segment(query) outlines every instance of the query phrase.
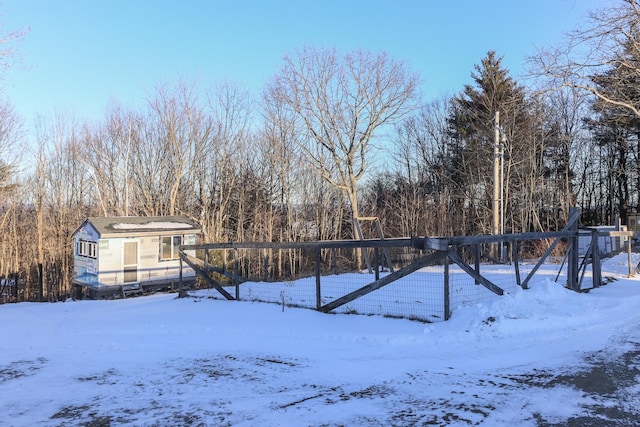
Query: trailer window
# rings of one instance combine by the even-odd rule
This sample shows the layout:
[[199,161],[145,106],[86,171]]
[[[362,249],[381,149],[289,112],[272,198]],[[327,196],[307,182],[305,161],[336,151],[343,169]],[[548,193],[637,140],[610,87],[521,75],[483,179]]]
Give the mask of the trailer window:
[[97,243],[95,242],[83,240],[79,240],[77,243],[77,254],[80,256],[92,258],[97,258]]
[[160,254],[161,260],[170,260],[179,258],[179,248],[182,244],[182,235],[176,236],[165,236],[161,237],[161,241]]

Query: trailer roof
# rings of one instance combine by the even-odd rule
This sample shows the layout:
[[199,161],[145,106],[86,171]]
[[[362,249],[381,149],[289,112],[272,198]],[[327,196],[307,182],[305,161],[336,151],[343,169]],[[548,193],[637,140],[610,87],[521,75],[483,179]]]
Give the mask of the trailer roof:
[[96,230],[102,238],[134,236],[149,234],[158,235],[179,233],[180,234],[191,234],[198,233],[202,230],[198,224],[185,216],[147,216],[143,217],[89,217],[84,223],[89,222]]

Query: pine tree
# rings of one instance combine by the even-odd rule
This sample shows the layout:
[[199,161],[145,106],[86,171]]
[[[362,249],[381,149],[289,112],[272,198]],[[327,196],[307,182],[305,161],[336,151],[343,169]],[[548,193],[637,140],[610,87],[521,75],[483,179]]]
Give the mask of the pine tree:
[[[509,143],[505,153],[512,158],[517,155],[523,144],[522,125],[528,125],[529,120],[525,102],[525,91],[511,78],[507,69],[502,67],[502,58],[496,56],[495,51],[489,51],[480,64],[474,66],[475,72],[471,74],[475,85],[465,85],[462,93],[452,99],[452,114],[449,121],[453,145],[449,151],[453,157],[453,165],[452,178],[459,191],[457,208],[467,211],[471,215],[468,228],[462,232],[474,234],[491,232],[491,212],[493,183],[494,135],[494,120],[496,112],[500,112],[500,122],[504,137]],[[515,184],[513,175],[511,185]],[[505,184],[510,181],[505,177]]]

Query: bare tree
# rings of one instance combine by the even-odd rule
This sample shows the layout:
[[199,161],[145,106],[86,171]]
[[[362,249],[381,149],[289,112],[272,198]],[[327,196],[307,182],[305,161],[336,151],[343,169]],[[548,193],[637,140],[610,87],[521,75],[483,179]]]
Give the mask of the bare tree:
[[[394,158],[396,167],[393,185],[399,193],[392,195],[390,213],[398,218],[400,223],[404,224],[400,235],[430,234],[443,235],[454,232],[453,224],[461,225],[457,213],[463,210],[455,206],[451,196],[460,184],[451,178],[453,172],[449,151],[452,144],[448,119],[451,113],[451,97],[442,97],[426,104],[414,115],[405,120],[396,129],[394,144],[396,151]],[[403,208],[392,207],[395,203],[402,204]]]
[[[11,67],[13,59],[14,61],[17,54],[17,50],[16,46],[24,37],[28,33],[29,28],[24,29],[5,31],[0,31],[0,68],[5,69],[5,70]],[[4,76],[4,74],[0,72],[0,78]]]
[[640,117],[640,97],[638,96],[637,83],[640,78],[640,0],[616,0],[614,5],[590,13],[587,25],[568,34],[563,44],[557,47],[542,49],[531,59],[534,66],[534,75],[553,79],[557,84],[582,89],[594,95],[603,102],[626,109],[636,117]]
[[17,191],[20,187],[21,181],[17,178],[18,166],[23,151],[22,136],[22,124],[9,103],[5,101],[0,101],[0,276],[5,276],[10,273],[17,273],[21,267],[19,258],[24,255],[15,232],[17,213],[19,208],[21,192]]
[[[22,124],[15,113],[12,105],[6,100],[2,99],[0,102],[0,202],[15,185],[10,185],[11,178],[16,166],[21,150],[19,150]],[[16,44],[22,40],[28,29],[15,30],[6,32],[0,26],[0,69],[5,70],[10,67],[17,54],[16,48]],[[0,71],[0,80],[4,79],[4,73]]]
[[51,119],[43,119],[38,123],[36,135],[38,146],[35,169],[30,179],[31,191],[35,208],[35,228],[37,235],[37,262],[43,274],[40,280],[43,285],[42,296],[54,301],[69,295],[71,289],[70,276],[73,247],[70,235],[86,216],[89,203],[86,191],[88,182],[85,169],[80,159],[82,145],[77,131],[82,127],[73,117],[57,112]]
[[[16,273],[19,267],[20,247],[17,241],[15,230],[19,198],[15,191],[18,187],[18,181],[15,177],[24,146],[23,141],[22,122],[16,114],[12,105],[5,99],[0,99],[0,276],[10,273]],[[5,77],[4,71],[10,67],[16,55],[16,45],[26,34],[27,30],[3,31],[5,29],[0,27],[0,81]]]
[[345,192],[348,197],[354,218],[358,216],[358,182],[366,170],[370,144],[377,129],[402,117],[409,111],[414,108],[418,82],[418,78],[404,63],[390,59],[386,53],[374,54],[360,50],[342,55],[333,50],[318,48],[305,48],[285,57],[282,68],[273,80],[267,90],[273,92],[273,97],[294,114],[298,128],[296,142],[309,162],[327,182]]
[[22,154],[21,141],[23,135],[21,122],[17,116],[11,104],[6,101],[0,101],[0,204],[9,194],[9,192],[16,188],[16,184],[13,180],[13,175],[16,169],[17,164]]
[[201,120],[201,138],[194,148],[193,164],[191,168],[191,180],[198,219],[206,239],[212,241],[224,241],[230,238],[232,216],[239,216],[239,211],[232,212],[233,198],[242,184],[239,180],[239,167],[249,147],[249,129],[252,101],[247,90],[239,85],[228,82],[224,82],[209,90],[206,95],[206,104],[203,108],[205,116]]
[[84,129],[84,161],[91,178],[94,197],[104,216],[117,215],[129,215],[130,205],[129,173],[131,166],[131,150],[134,125],[138,120],[133,113],[125,111],[122,107],[114,105],[108,111],[103,125],[93,129]]
[[146,111],[138,117],[131,133],[130,164],[127,176],[129,180],[127,187],[131,193],[130,197],[136,200],[136,205],[133,213],[148,215],[173,215],[183,212],[186,194],[184,187],[188,179],[189,167],[193,164],[194,146],[200,144],[202,139],[207,137],[196,123],[202,114],[194,84],[179,82],[175,87],[159,86],[153,96],[149,98]]

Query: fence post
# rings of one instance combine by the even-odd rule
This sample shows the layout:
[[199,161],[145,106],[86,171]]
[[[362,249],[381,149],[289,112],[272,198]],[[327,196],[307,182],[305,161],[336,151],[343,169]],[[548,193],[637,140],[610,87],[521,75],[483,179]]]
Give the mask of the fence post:
[[[599,248],[598,233],[597,229],[593,229],[592,232],[591,250],[592,268],[592,279],[594,288],[601,286],[602,281],[601,274],[601,266],[600,253]],[[585,267],[586,269],[586,262]]]
[[519,266],[518,249],[518,243],[517,241],[513,241],[511,246],[512,252],[512,259],[514,263],[514,267],[516,276],[516,284],[524,289],[526,289],[526,286],[523,287],[521,281]]
[[233,280],[235,288],[235,295],[236,301],[240,301],[239,282],[239,266],[238,255],[238,251],[239,250],[235,249],[234,264],[234,269]]
[[263,281],[267,282],[268,280],[268,269],[269,257],[265,250],[264,249],[263,262]]
[[632,249],[631,244],[632,236],[628,236],[626,237],[627,241],[627,245],[628,265],[628,277],[632,277],[633,275],[632,260]]
[[179,259],[179,281],[178,294],[180,297],[184,296],[183,293],[183,263],[182,254],[180,254]]
[[42,302],[44,298],[44,287],[43,268],[43,264],[39,262],[38,266],[39,278],[39,302]]
[[[480,259],[481,255],[480,246],[479,244],[476,244],[472,247],[474,247],[474,266],[477,273],[481,272],[480,271]],[[476,278],[475,283],[476,285],[480,285],[480,283]]]
[[15,280],[14,284],[13,293],[15,299],[15,303],[19,301],[19,285],[20,281],[19,277],[19,273],[16,272],[15,275]]
[[449,264],[450,260],[449,260],[448,252],[443,256],[444,266],[444,299],[443,303],[444,307],[444,320],[448,321],[450,317],[450,294],[449,290],[450,286],[449,281],[450,276],[449,273]]
[[320,266],[321,260],[321,248],[317,246],[315,253],[315,267],[316,289],[316,308],[319,312],[321,308],[321,282],[320,278],[321,270]]
[[[568,239],[568,246],[567,263],[568,261],[567,270],[567,287],[575,291],[579,290],[579,283],[578,279],[579,271],[579,247],[578,220],[577,220],[570,224],[569,229],[573,234]],[[569,217],[571,218],[575,213],[580,211],[577,208],[573,207],[569,209]]]
[[375,276],[375,281],[379,280],[380,276],[380,272],[379,265],[380,267],[379,252],[379,248],[375,246],[374,251],[374,256]]

